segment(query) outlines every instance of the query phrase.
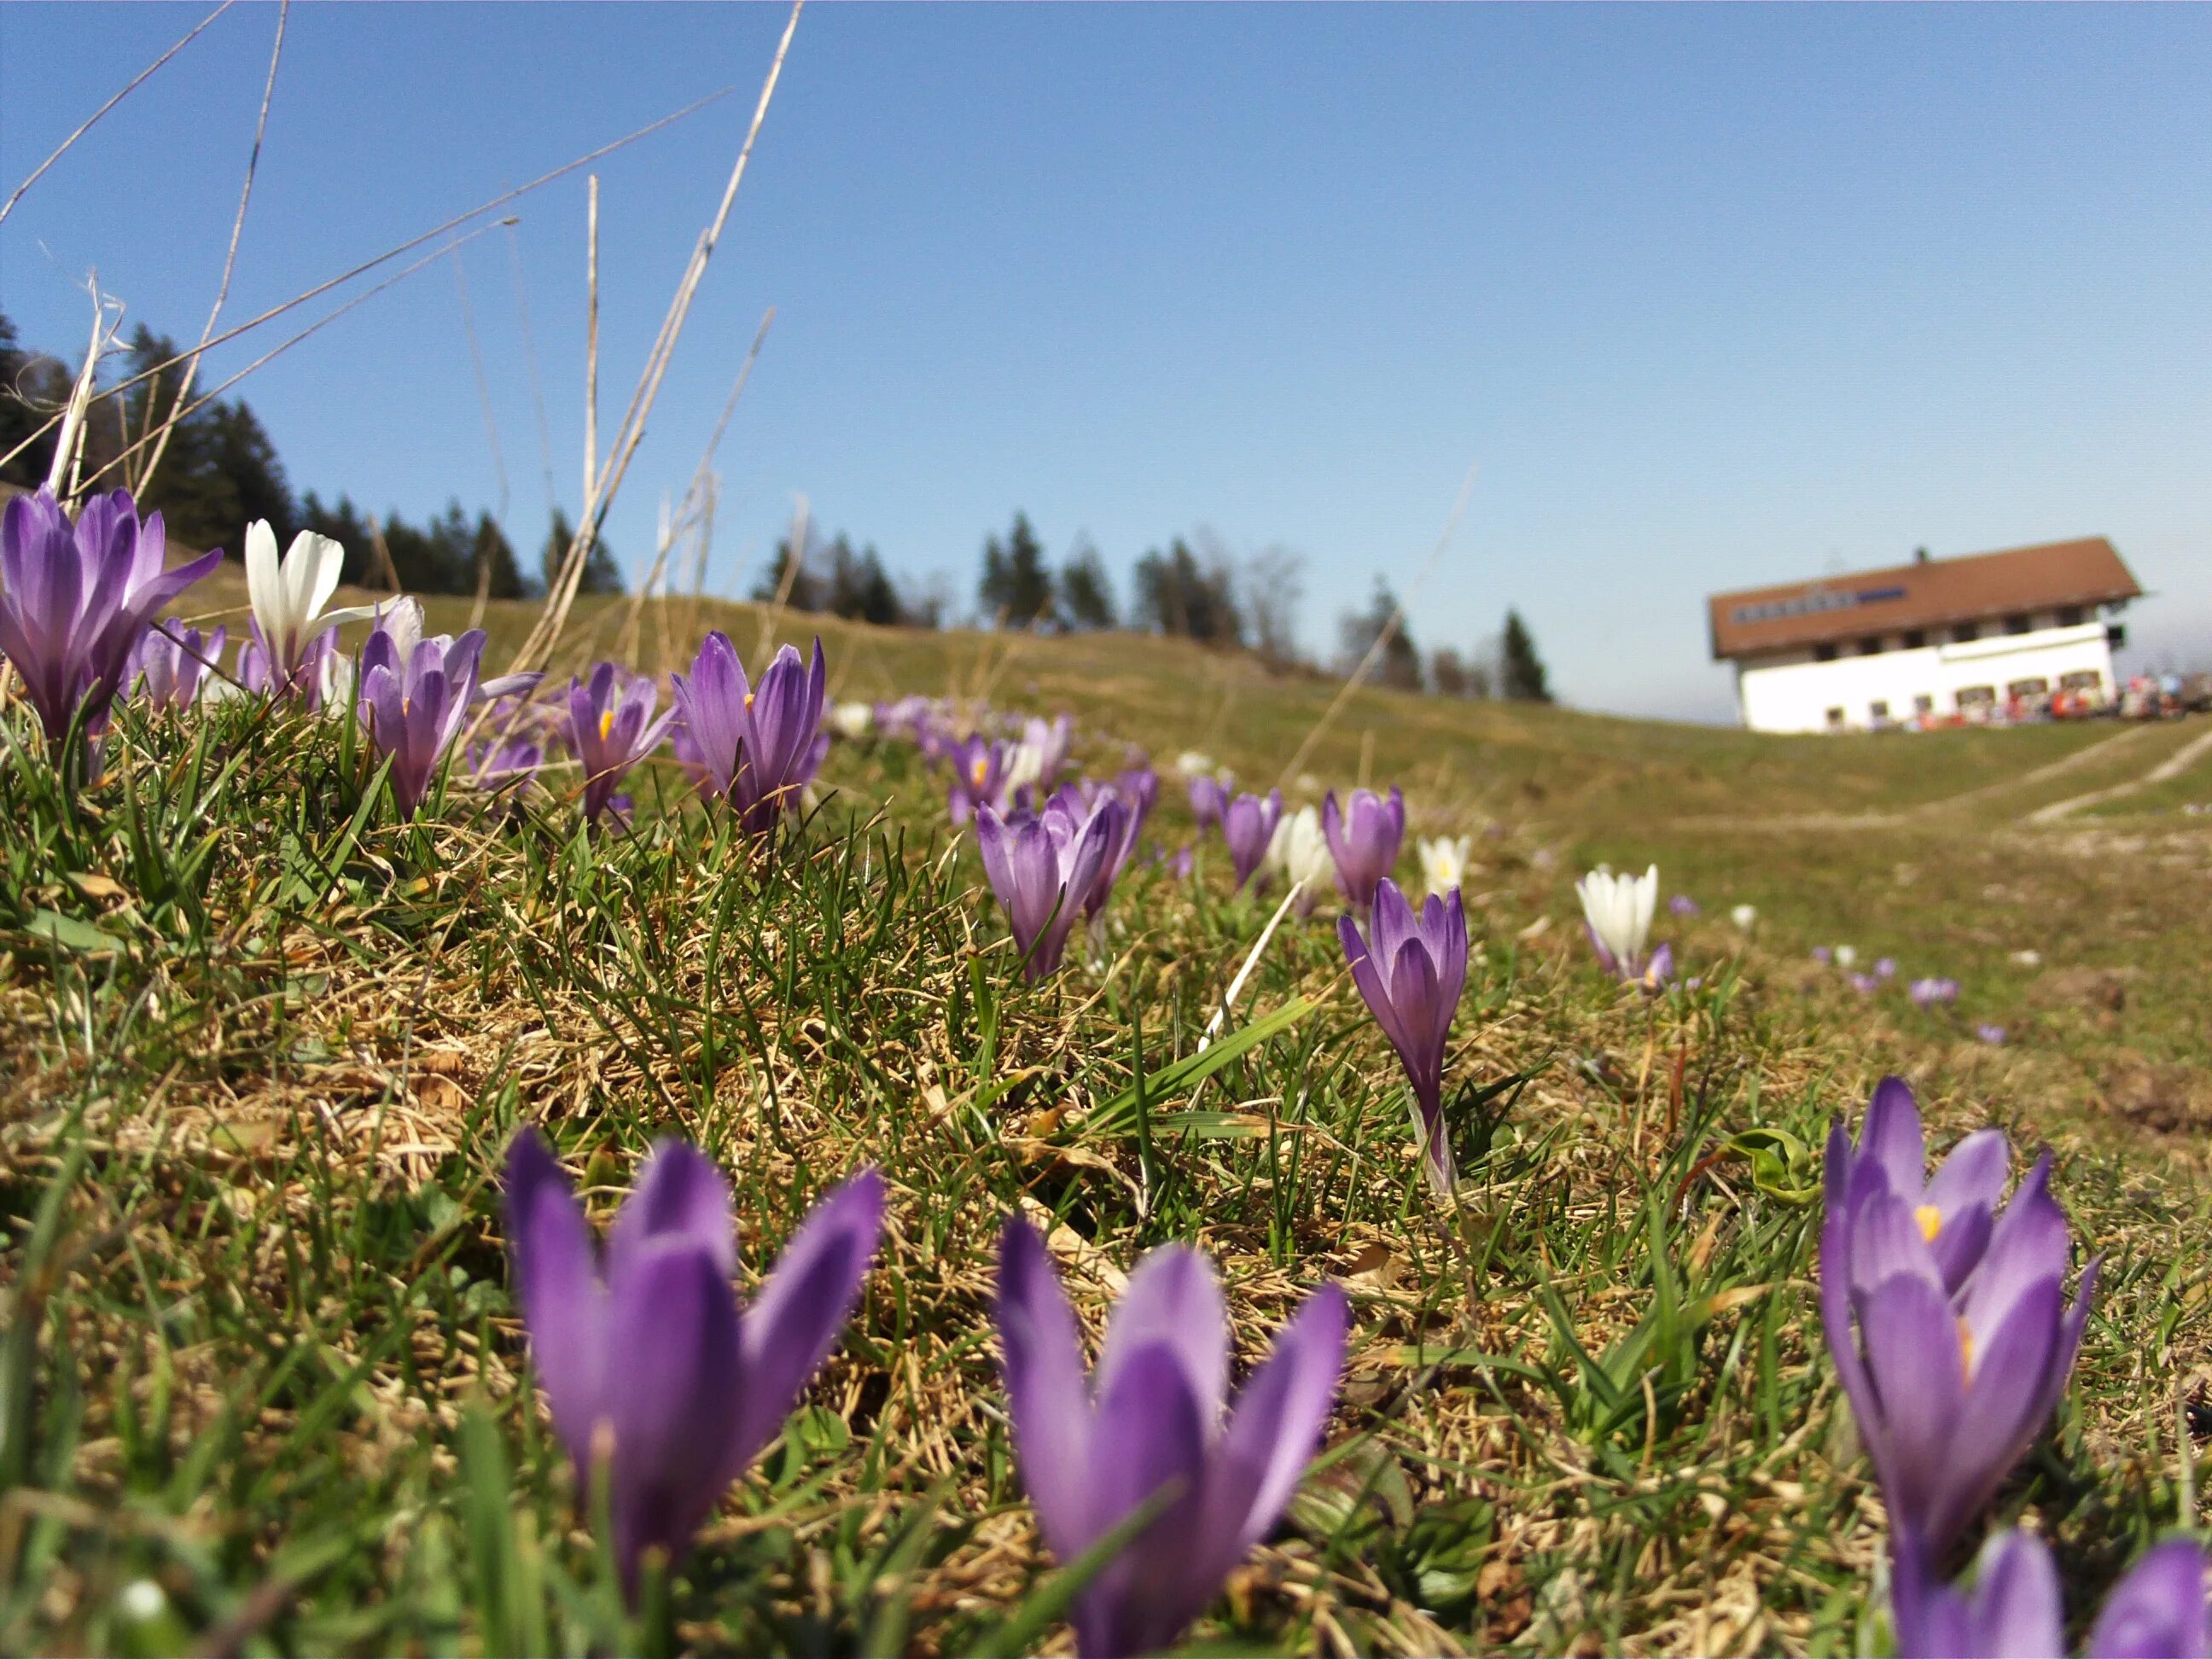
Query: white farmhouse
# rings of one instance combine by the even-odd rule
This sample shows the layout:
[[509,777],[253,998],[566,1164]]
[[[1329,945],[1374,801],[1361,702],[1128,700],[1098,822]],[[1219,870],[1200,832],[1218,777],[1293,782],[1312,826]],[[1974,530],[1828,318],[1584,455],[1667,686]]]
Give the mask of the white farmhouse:
[[1801,732],[1940,723],[2045,706],[2053,698],[2100,705],[2115,696],[2110,651],[2124,641],[2122,627],[2107,620],[2142,592],[2108,539],[2099,537],[1906,565],[1713,596],[1709,602],[1712,655],[1735,663],[1743,724],[1757,732]]

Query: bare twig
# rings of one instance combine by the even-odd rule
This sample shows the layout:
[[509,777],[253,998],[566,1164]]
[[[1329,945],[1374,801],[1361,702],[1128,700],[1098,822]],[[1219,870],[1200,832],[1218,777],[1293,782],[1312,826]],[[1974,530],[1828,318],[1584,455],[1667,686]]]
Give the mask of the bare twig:
[[588,176],[586,238],[587,305],[583,497],[587,511],[595,496],[598,461],[599,263],[599,179],[596,173]]
[[[611,152],[641,139],[727,95],[733,88],[726,87],[649,125],[459,215],[275,307],[193,349],[200,352],[217,347],[498,207],[529,193]],[[100,398],[117,397],[195,354],[189,349],[146,368],[99,393]],[[44,423],[0,459],[0,466],[16,458],[58,423],[58,417]]]
[[[80,495],[79,465],[86,428],[86,416],[98,368],[119,325],[120,308],[115,308],[116,321],[109,320],[111,303],[102,300],[95,272],[88,277],[87,287],[93,302],[94,320],[88,348],[62,418],[61,430],[46,487],[73,503]],[[61,488],[65,473],[69,483],[65,494]]]
[[[463,263],[456,246],[452,251],[461,319],[469,347],[473,372],[489,439],[496,483],[498,507],[494,519],[502,531],[509,507],[509,491],[502,449],[469,297]],[[472,628],[480,625],[488,601],[491,574],[490,547],[488,544],[478,547],[477,592],[469,624]]]
[[[183,409],[172,418],[179,422],[204,407],[271,360],[352,310],[504,222],[495,222],[464,234],[449,246],[436,250],[350,300],[274,347]],[[143,438],[102,466],[94,476],[94,481],[125,461],[133,451],[151,439]]]
[[714,219],[697,240],[611,447],[605,465],[596,469],[593,491],[585,502],[582,520],[539,622],[514,658],[514,672],[523,672],[541,663],[562,633],[599,528],[643,436],[645,426],[701,280],[722,233],[770,104],[805,2],[796,0],[765,78],[744,143],[735,161]]
[[158,70],[228,9],[234,0],[223,0],[212,13],[94,112],[18,185],[4,204],[0,204],[0,222],[3,222],[25,193],[80,138],[130,94]]
[[756,362],[775,313],[773,306],[765,313],[673,520],[665,521],[653,566],[634,595],[626,626],[626,637],[634,643],[640,626],[640,613],[647,595],[663,582],[671,551],[684,532],[696,524],[715,453]]
[[[173,405],[171,418],[164,423],[154,447],[131,487],[142,495],[157,473],[175,425],[175,412],[188,397],[203,354],[223,307],[233,276],[236,256],[256,177],[286,32],[290,0],[282,0],[271,54],[246,168],[218,289],[198,346],[190,356]],[[149,397],[146,406],[150,421],[155,401]]]
[[1452,540],[1468,503],[1479,470],[1479,463],[1471,464],[1440,537],[1373,643],[1340,688],[1313,729],[1310,731],[1280,775],[1278,786],[1288,787],[1300,771],[1303,763],[1402,625],[1407,603],[1415,598]]
[[511,268],[523,345],[532,394],[538,434],[540,441],[542,473],[549,521],[558,502],[553,474],[550,428],[540,369],[528,310],[518,237],[510,221],[507,238]]

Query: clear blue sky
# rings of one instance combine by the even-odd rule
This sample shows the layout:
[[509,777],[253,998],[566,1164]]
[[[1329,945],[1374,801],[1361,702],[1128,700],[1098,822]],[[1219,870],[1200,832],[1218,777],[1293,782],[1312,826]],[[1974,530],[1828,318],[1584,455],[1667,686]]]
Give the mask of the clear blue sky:
[[[609,532],[628,562],[645,553],[662,489],[680,492],[765,306],[779,319],[725,446],[714,586],[735,592],[754,579],[796,491],[906,574],[941,573],[968,597],[983,534],[1025,507],[1054,554],[1086,532],[1115,566],[1203,524],[1237,548],[1287,543],[1310,562],[1304,632],[1321,644],[1379,571],[1406,583],[1433,544],[1469,462],[1481,472],[1459,538],[1413,610],[1421,644],[1472,643],[1519,605],[1571,702],[1627,712],[1726,718],[1729,676],[1706,660],[1701,597],[1711,588],[2086,533],[2109,533],[2156,597],[2134,613],[2141,654],[2194,660],[2212,641],[2206,538],[2212,476],[2212,13],[2203,9],[816,7],[806,14],[745,185]],[[784,16],[780,8],[296,7],[228,314],[244,316],[721,84],[739,94],[602,164],[604,422],[611,428],[732,160]],[[31,343],[77,350],[88,268],[157,330],[195,336],[216,283],[276,14],[239,5],[77,146],[0,228],[0,301]],[[499,501],[452,271],[440,263],[246,382],[298,486],[410,514]],[[0,7],[0,190],[203,14],[190,7]],[[556,486],[572,512],[580,494],[584,181],[579,173],[521,203],[518,246],[550,408]],[[465,254],[519,544],[542,533],[545,488],[507,242],[495,232]]]

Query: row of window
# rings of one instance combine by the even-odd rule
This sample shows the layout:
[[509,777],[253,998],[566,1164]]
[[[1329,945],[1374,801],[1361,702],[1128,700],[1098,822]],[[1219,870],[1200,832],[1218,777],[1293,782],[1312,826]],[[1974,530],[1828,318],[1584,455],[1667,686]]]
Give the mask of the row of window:
[[[2059,677],[2060,692],[2101,696],[2104,692],[2103,677],[2095,670],[2073,671]],[[1997,700],[1995,685],[1975,685],[1960,688],[1955,694],[1955,706],[1960,714],[1994,707]],[[2008,700],[2029,701],[2049,696],[2051,688],[2049,678],[2037,675],[2008,683],[2005,689]],[[1886,725],[1892,720],[1890,702],[1875,699],[1869,703],[1869,724]],[[1935,698],[1923,693],[1912,698],[1912,714],[1917,719],[1935,713]],[[1826,712],[1826,725],[1839,728],[1846,723],[1846,711],[1843,706],[1830,706]]]
[[[1863,656],[1881,654],[1890,648],[1887,635],[1869,635],[1855,641],[1853,653]],[[1949,629],[1950,643],[1970,643],[1982,637],[1982,623],[1965,622]],[[2021,635],[2033,631],[2033,618],[2028,614],[2013,614],[2002,619],[2005,634]],[[1898,649],[1912,650],[1924,647],[1929,641],[1926,630],[1911,629],[1898,635]],[[2084,610],[2078,606],[2068,606],[2057,611],[2056,626],[2075,627],[2086,620]],[[1826,662],[1837,659],[1842,648],[1832,641],[1814,647],[1814,659]]]

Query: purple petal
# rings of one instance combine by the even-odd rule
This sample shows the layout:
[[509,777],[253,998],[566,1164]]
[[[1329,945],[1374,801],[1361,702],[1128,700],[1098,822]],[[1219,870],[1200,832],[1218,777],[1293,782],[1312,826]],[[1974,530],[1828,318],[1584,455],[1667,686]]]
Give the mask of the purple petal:
[[617,1213],[608,1240],[609,1278],[621,1277],[630,1259],[649,1245],[678,1238],[702,1249],[713,1259],[726,1279],[735,1273],[737,1263],[733,1213],[728,1186],[712,1160],[695,1146],[677,1139],[662,1139],[651,1151],[634,1189]]
[[996,1311],[1013,1437],[1021,1474],[1049,1547],[1063,1563],[1078,1558],[1096,1539],[1091,1519],[1090,1451],[1093,1424],[1074,1318],[1054,1274],[1042,1239],[1024,1219],[1011,1217],[1002,1234]]
[[1183,1245],[1166,1245],[1150,1252],[1132,1273],[1110,1318],[1094,1382],[1102,1396],[1110,1390],[1131,1353],[1157,1344],[1175,1354],[1182,1366],[1208,1437],[1218,1428],[1226,1395],[1229,1361],[1228,1316],[1225,1304],[1211,1261],[1200,1252]]
[[1878,1084],[1868,1109],[1858,1146],[1858,1156],[1882,1169],[1893,1191],[1907,1197],[1921,1193],[1925,1181],[1924,1146],[1920,1115],[1910,1087],[1896,1076],[1887,1076]]
[[1349,1304],[1340,1286],[1328,1283],[1318,1289],[1279,1333],[1269,1356],[1241,1389],[1218,1455],[1218,1473],[1209,1495],[1206,1528],[1210,1542],[1230,1556],[1224,1572],[1274,1527],[1316,1449],[1336,1395],[1345,1361],[1349,1327]]
[[1091,1449],[1089,1477],[1091,1534],[1102,1535],[1149,1501],[1167,1493],[1167,1507],[1095,1578],[1079,1600],[1074,1620],[1085,1658],[1154,1654],[1166,1650],[1218,1586],[1201,1582],[1194,1572],[1204,1540],[1206,1429],[1179,1355],[1164,1344],[1133,1350],[1121,1364],[1114,1386],[1100,1394]]
[[2090,1659],[2203,1659],[2212,1643],[2212,1631],[2208,1631],[2205,1555],[2194,1540],[2177,1538],[2155,1547],[2146,1554],[2112,1592],[2087,1639]]
[[885,1189],[881,1175],[871,1166],[823,1196],[791,1239],[743,1318],[742,1340],[746,1388],[738,1412],[738,1425],[732,1455],[739,1469],[774,1437],[799,1394],[833,1348],[860,1293],[881,1234]]
[[580,1467],[588,1464],[591,1426],[605,1408],[603,1368],[607,1352],[607,1301],[595,1264],[588,1224],[551,1152],[534,1129],[519,1132],[510,1148],[505,1185],[507,1224],[517,1292],[539,1382],[561,1440]]
[[612,1426],[612,1491],[616,1554],[627,1578],[634,1580],[642,1550],[655,1547],[678,1553],[730,1482],[738,1401],[745,1395],[736,1300],[716,1259],[686,1238],[669,1235],[644,1247],[611,1282],[609,1420]]

